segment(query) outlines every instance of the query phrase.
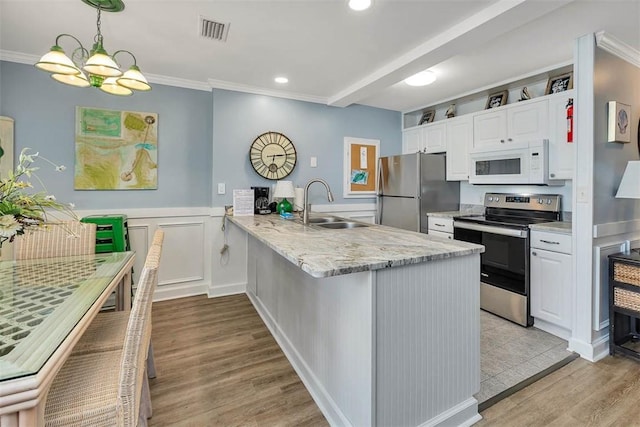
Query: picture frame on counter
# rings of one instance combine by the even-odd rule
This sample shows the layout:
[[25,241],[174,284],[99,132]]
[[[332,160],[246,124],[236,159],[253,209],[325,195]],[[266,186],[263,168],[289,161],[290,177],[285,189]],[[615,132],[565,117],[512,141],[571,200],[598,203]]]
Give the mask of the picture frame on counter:
[[488,97],[485,109],[489,109],[494,108],[505,105],[508,99],[508,90],[504,90],[502,91],[490,94]]
[[435,117],[435,110],[431,109],[432,110],[427,110],[423,112],[418,124],[418,125],[422,125],[424,124],[433,122],[433,121]]
[[607,111],[608,125],[607,142],[628,143],[631,141],[631,106],[615,101],[608,101],[608,113]]
[[545,95],[563,92],[568,90],[573,89],[573,72],[568,72],[559,75],[550,77],[547,84],[545,91]]

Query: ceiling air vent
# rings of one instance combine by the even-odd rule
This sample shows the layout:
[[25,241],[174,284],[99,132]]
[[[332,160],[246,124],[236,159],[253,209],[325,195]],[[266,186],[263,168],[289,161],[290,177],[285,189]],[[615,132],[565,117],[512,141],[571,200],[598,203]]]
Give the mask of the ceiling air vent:
[[199,28],[200,36],[206,38],[224,42],[226,41],[229,29],[230,23],[222,23],[200,16],[200,23]]

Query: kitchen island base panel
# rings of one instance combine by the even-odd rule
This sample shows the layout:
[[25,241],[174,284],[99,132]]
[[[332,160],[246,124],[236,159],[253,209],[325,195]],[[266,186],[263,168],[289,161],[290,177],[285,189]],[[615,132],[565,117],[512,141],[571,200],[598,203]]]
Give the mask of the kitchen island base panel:
[[479,419],[474,393],[478,393],[480,376],[479,325],[478,254],[398,267],[315,279],[250,235],[248,249],[248,279],[247,292],[251,301],[323,413],[331,425],[471,425]]

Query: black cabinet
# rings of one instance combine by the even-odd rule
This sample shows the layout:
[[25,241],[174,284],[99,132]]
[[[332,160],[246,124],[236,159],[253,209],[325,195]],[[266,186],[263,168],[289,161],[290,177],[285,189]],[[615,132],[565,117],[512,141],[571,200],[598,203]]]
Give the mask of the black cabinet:
[[626,355],[640,361],[640,253],[635,250],[628,254],[619,253],[609,256],[609,282],[610,334],[610,354],[613,355],[617,353]]

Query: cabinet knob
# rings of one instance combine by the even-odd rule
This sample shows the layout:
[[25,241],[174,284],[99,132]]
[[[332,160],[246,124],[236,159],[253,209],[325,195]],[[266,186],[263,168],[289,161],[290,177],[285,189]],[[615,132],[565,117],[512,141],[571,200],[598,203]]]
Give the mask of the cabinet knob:
[[514,140],[512,138],[508,138],[509,143],[510,142]]
[[555,177],[555,173],[551,173],[550,176],[551,178]]
[[503,139],[501,139],[500,142],[503,143],[506,141]]
[[537,256],[537,252],[532,252],[532,254],[531,252],[532,256]]

